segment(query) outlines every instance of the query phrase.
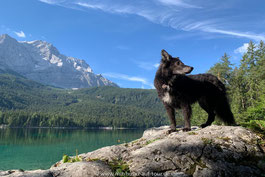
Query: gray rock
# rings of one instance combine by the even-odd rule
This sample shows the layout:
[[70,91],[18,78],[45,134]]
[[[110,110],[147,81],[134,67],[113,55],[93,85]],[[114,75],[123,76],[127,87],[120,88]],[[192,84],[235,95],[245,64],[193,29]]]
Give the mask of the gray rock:
[[149,176],[182,177],[193,176],[200,177],[223,176],[264,176],[264,166],[265,158],[263,150],[258,145],[259,136],[248,130],[242,127],[222,126],[217,126],[213,125],[202,129],[195,129],[194,131],[186,132],[181,131],[168,134],[169,126],[149,129],[145,131],[142,138],[128,143],[115,146],[110,146],[102,148],[92,152],[81,154],[80,156],[84,162],[68,163],[59,162],[49,170],[37,171],[15,172],[11,174],[7,172],[0,172],[0,176],[4,175],[8,176],[13,175],[17,176],[22,175],[31,175],[35,173],[40,176],[47,176],[51,174],[57,176],[96,176],[98,173],[103,174],[112,174],[116,172],[112,164],[117,161],[120,166],[127,165],[130,176]]
[[3,171],[1,172],[0,170],[0,176],[13,177],[53,177],[53,174],[48,170],[39,170],[27,171],[23,172],[25,171],[15,170],[11,170],[7,171]]
[[112,172],[109,166],[101,161],[95,161],[93,162],[81,162],[69,163],[65,163],[56,168],[52,168],[51,173],[52,171],[53,176],[60,177],[93,177],[108,176],[112,176],[113,173]]
[[109,166],[101,161],[96,161],[92,162],[84,162],[66,163],[62,164],[58,167],[57,168],[53,167],[49,170],[43,170],[25,171],[25,172],[17,170],[2,172],[0,172],[0,176],[15,177],[55,177],[53,176],[60,177],[98,177],[103,175],[104,176],[112,176],[112,172]]
[[127,148],[123,146],[109,146],[102,148],[95,151],[84,154],[80,154],[80,157],[85,160],[102,159],[100,160],[112,161],[118,159],[122,159],[124,155],[125,157],[127,154]]

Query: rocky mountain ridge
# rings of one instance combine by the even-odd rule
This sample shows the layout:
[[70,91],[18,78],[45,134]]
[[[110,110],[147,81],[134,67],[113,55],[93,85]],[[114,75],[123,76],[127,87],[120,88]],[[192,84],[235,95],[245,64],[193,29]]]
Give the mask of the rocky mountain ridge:
[[169,126],[165,126],[146,130],[140,139],[124,144],[104,147],[95,151],[82,154],[77,157],[82,161],[69,163],[58,162],[49,169],[45,170],[24,171],[18,170],[0,171],[0,176],[15,177],[31,177],[35,176],[44,177],[51,177],[55,176],[60,177],[68,176],[79,177],[88,176],[92,177],[107,176],[150,176],[173,177],[188,177],[192,176],[201,177],[224,176],[224,177],[237,176],[265,176],[265,163],[264,148],[259,143],[261,139],[254,133],[242,127],[236,126],[219,126],[213,125],[202,129],[196,128],[189,132],[184,132],[180,131],[168,134]]
[[108,80],[101,75],[98,75],[94,73],[89,65],[83,60],[78,59],[73,57],[68,57],[62,54],[51,44],[45,41],[38,40],[34,41],[21,41],[19,42],[15,39],[6,34],[0,36],[0,69],[5,70],[5,69],[12,70],[24,76],[29,79],[45,84],[63,88],[85,88],[99,86],[117,86],[116,84]]

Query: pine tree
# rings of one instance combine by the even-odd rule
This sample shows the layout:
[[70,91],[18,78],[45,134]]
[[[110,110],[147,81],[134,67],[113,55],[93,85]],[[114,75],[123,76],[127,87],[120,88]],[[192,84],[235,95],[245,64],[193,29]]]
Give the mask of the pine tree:
[[241,105],[244,111],[248,106],[254,106],[254,103],[257,97],[257,81],[258,79],[256,73],[256,69],[257,69],[256,65],[257,63],[256,48],[255,44],[251,41],[250,40],[249,45],[247,51],[243,56],[241,60],[240,66],[237,72],[236,74],[235,72],[237,83],[241,82],[240,83],[240,88],[239,92],[241,99]]
[[224,54],[220,59],[220,62],[216,63],[213,67],[209,68],[211,69],[207,72],[217,76],[222,82],[228,86],[230,85],[230,81],[232,76],[232,69],[233,64],[230,61],[230,56],[225,53]]
[[265,95],[265,45],[263,41],[260,41],[259,46],[258,44],[258,48],[256,52],[257,58],[257,70],[256,74],[258,79],[259,79],[258,91],[259,97],[257,98],[263,98],[259,96],[264,95]]

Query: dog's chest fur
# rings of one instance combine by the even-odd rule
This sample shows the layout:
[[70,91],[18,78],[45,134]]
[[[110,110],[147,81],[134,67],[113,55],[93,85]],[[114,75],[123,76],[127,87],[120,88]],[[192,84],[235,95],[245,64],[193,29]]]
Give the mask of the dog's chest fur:
[[163,97],[162,98],[163,102],[168,103],[166,104],[171,104],[172,102],[172,96],[168,93],[170,92],[165,92]]

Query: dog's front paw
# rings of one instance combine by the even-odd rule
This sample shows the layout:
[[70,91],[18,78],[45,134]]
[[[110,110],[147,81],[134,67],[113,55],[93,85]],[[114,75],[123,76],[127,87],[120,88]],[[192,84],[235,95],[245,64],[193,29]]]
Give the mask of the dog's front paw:
[[176,129],[170,129],[167,131],[166,132],[167,135],[177,131]]
[[183,128],[182,130],[183,132],[187,132],[191,130],[191,128]]

